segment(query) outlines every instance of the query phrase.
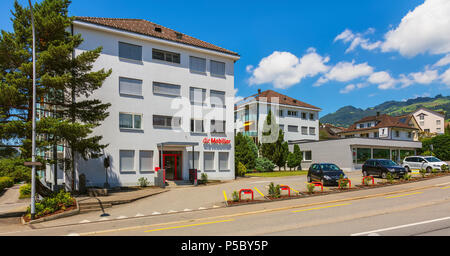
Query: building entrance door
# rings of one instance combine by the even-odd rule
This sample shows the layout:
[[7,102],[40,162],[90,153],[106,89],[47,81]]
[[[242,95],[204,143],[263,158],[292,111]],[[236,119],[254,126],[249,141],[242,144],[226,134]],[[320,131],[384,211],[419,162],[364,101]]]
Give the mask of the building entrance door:
[[166,179],[169,180],[178,180],[182,179],[181,156],[181,154],[167,153],[169,154],[163,154],[163,167],[166,171]]

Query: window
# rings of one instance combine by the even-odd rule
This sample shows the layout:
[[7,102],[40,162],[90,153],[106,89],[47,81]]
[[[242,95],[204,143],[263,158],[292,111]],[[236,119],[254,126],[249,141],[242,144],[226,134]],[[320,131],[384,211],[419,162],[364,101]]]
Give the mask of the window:
[[135,151],[133,150],[120,150],[119,155],[120,167],[120,171],[123,172],[127,172],[134,171],[134,157]]
[[180,54],[166,51],[155,49],[153,49],[152,52],[152,58],[155,59],[170,62],[180,64]]
[[229,170],[229,153],[227,152],[219,152],[219,171],[222,171]]
[[372,123],[367,123],[367,127],[369,128],[372,127]]
[[223,76],[225,76],[225,63],[211,60],[210,63],[210,71],[212,75]]
[[419,115],[419,120],[424,120],[425,115],[424,114],[420,114],[422,115]]
[[202,120],[197,120],[191,119],[191,132],[198,133],[203,133],[204,131],[204,121]]
[[206,59],[202,58],[201,58],[190,56],[190,71],[205,73],[206,73]]
[[153,171],[153,151],[140,151],[139,154],[139,160],[140,172],[148,172]]
[[206,101],[206,89],[197,88],[191,87],[190,90],[190,101],[192,105],[204,105]]
[[283,110],[279,110],[279,117],[283,117],[284,115],[283,114]]
[[294,111],[288,110],[288,116],[297,117],[298,115],[298,111]]
[[119,57],[122,58],[134,60],[138,61],[142,61],[142,46],[135,45],[121,42],[119,42]]
[[288,125],[288,132],[298,132],[298,126],[296,126]]
[[316,132],[314,131],[316,131],[314,127],[310,127],[309,130],[310,135],[316,135]]
[[365,128],[365,125],[364,124],[360,124],[359,127],[360,128]]
[[400,137],[400,131],[395,131],[395,137]]
[[424,129],[424,132],[429,133],[430,133],[430,129]]
[[314,114],[312,113],[310,113],[310,120],[314,120]]
[[154,115],[153,118],[153,125],[154,127],[163,128],[177,128],[181,127],[181,119],[180,117],[162,116],[158,115]]
[[425,125],[424,121],[420,121],[419,124],[420,126],[424,126]]
[[214,166],[214,152],[204,152],[204,170],[207,171],[213,171],[215,169]]
[[119,77],[119,93],[124,95],[141,96],[142,96],[142,80]]
[[168,83],[153,82],[153,93],[156,94],[172,96],[180,96],[181,94],[181,87],[180,85],[166,84]]
[[301,127],[302,136],[303,135],[308,135],[308,127]]
[[302,113],[302,119],[306,119],[306,113]]
[[307,161],[312,161],[312,152],[310,151],[305,151],[304,154],[304,160]]
[[[280,130],[284,131],[284,125],[279,124],[281,125],[279,125]],[[297,126],[297,130],[298,132],[298,128]]]
[[379,132],[374,132],[374,138],[378,138],[379,136]]
[[216,91],[212,90],[210,92],[210,99],[211,107],[222,108],[226,107],[225,106],[225,92],[220,91]]
[[142,115],[140,114],[133,114],[123,113],[119,113],[119,127],[122,129],[142,129]]
[[225,129],[226,121],[212,120],[211,121],[211,133],[225,133]]
[[[192,169],[192,168],[195,169],[199,170],[199,152],[188,152],[189,164],[189,168]],[[194,155],[194,160],[193,158]]]
[[436,120],[436,125],[441,125],[441,120]]
[[390,150],[388,149],[373,149],[373,158],[378,159],[390,159]]
[[371,158],[371,149],[369,148],[358,148],[357,151],[357,155],[356,153],[357,159],[356,157],[357,164],[364,164],[365,162],[366,161]]
[[412,138],[412,132],[408,132],[408,138]]

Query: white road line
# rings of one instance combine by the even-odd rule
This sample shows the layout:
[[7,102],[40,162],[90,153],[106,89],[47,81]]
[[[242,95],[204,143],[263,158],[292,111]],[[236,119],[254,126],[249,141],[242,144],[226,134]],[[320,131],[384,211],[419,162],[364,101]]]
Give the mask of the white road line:
[[153,212],[152,215],[160,215],[162,213],[158,212]]
[[86,223],[90,223],[90,221],[88,220],[83,220],[79,222],[81,224]]
[[142,213],[137,213],[135,217],[142,217],[146,215],[140,214]]
[[126,219],[128,217],[126,216],[120,216],[115,219]]
[[193,210],[192,209],[184,209],[184,212],[188,212]]
[[178,211],[171,210],[169,211],[167,212],[169,213],[177,213]]
[[213,208],[219,208],[221,206],[214,205]]
[[207,209],[203,207],[199,207],[198,210],[204,210]]
[[77,233],[71,233],[66,236],[81,236]]
[[431,223],[445,220],[450,219],[450,217],[445,217],[443,218],[442,218],[426,221],[414,223],[403,225],[393,227],[382,229],[375,230],[371,231],[353,234],[350,235],[352,236],[358,236],[365,235],[387,231],[404,228],[413,226]]
[[105,217],[103,217],[98,220],[100,221],[105,221],[109,220],[109,218]]

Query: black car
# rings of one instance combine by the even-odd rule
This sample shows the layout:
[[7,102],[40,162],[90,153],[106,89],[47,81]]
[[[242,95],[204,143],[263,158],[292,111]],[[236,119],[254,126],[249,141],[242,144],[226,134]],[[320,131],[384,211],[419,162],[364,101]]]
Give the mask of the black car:
[[365,162],[362,168],[363,177],[364,176],[378,176],[386,180],[388,172],[389,173],[391,173],[394,177],[399,178],[403,176],[407,173],[405,168],[395,162],[391,160],[385,159],[370,159]]
[[338,182],[342,175],[343,178],[348,178],[345,174],[337,165],[328,163],[315,163],[310,166],[307,176],[307,180],[308,182],[319,181],[323,183],[323,185],[338,185]]

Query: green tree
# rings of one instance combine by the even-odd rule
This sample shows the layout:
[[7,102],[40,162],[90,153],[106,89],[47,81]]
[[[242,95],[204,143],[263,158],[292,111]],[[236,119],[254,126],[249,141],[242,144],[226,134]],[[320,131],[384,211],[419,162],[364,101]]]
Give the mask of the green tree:
[[238,175],[238,164],[239,162],[245,165],[246,169],[247,169],[251,170],[255,168],[255,163],[256,159],[258,156],[258,149],[257,149],[255,144],[251,138],[249,136],[245,135],[245,137],[242,133],[238,133],[235,138],[235,170],[237,177]]
[[[84,51],[78,55],[74,54],[76,48],[84,41],[79,34],[73,35],[70,31],[73,20],[68,14],[69,0],[45,0],[33,6],[36,28],[36,52],[37,56],[36,71],[36,93],[38,101],[37,146],[39,152],[46,152],[57,145],[61,145],[69,148],[71,153],[66,159],[48,159],[50,163],[63,162],[71,178],[71,186],[73,190],[75,157],[79,156],[85,159],[98,157],[101,151],[106,145],[100,144],[101,136],[90,136],[94,128],[98,126],[108,115],[107,109],[111,105],[90,97],[94,91],[100,88],[107,77],[111,74],[111,70],[107,71],[103,69],[92,72],[93,64],[100,55],[102,47]],[[0,133],[2,144],[6,144],[11,141],[21,148],[22,157],[27,158],[31,156],[32,89],[32,62],[31,53],[32,41],[30,11],[29,7],[23,7],[15,0],[13,15],[13,32],[2,31],[0,39]]]
[[450,159],[450,135],[444,134],[443,135],[439,135],[431,138],[428,138],[422,139],[422,149],[420,153],[426,152],[427,151],[431,151],[431,145],[433,145],[433,148],[432,153],[438,158],[444,161],[449,161]]
[[297,167],[301,169],[301,163],[303,160],[303,155],[298,144],[295,144],[294,147],[293,153],[295,160],[296,164],[296,168]]
[[299,165],[297,165],[297,161],[296,161],[294,153],[290,152],[288,154],[287,161],[287,165],[290,169],[291,170],[293,169],[291,168],[295,168]]

